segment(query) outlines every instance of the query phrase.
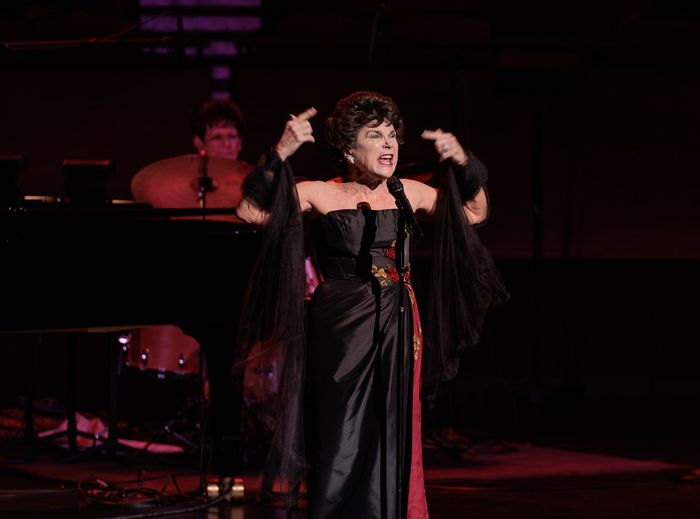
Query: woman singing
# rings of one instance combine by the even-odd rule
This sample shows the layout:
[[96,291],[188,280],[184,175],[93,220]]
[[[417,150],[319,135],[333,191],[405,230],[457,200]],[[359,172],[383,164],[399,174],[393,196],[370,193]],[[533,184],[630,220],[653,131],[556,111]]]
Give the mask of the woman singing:
[[[449,133],[440,130],[423,132],[422,138],[432,141],[441,160],[451,160],[452,168],[441,191],[414,180],[403,180],[403,189],[418,219],[435,223],[435,261],[430,302],[430,339],[424,340],[409,274],[404,288],[407,304],[403,333],[399,333],[399,276],[396,263],[399,209],[386,184],[396,170],[404,132],[403,120],[393,100],[373,92],[358,92],[340,101],[326,122],[326,137],[339,177],[326,182],[293,182],[287,160],[304,142],[314,142],[310,119],[317,114],[313,107],[288,121],[280,141],[247,177],[237,215],[245,221],[268,228],[266,241],[251,282],[239,334],[239,358],[244,359],[255,343],[264,345],[256,360],[263,360],[278,381],[271,390],[268,427],[274,431],[268,467],[278,471],[292,500],[301,478],[307,478],[308,518],[427,518],[421,451],[420,401],[422,376],[430,387],[455,375],[459,353],[467,346],[476,343],[485,309],[508,298],[494,265],[471,228],[487,219],[486,168]],[[310,302],[308,323],[305,327],[299,290],[303,290],[303,249],[302,214],[309,220],[313,242],[323,277]],[[402,402],[396,396],[400,370],[404,378]],[[397,362],[399,349],[404,350],[402,366]]]

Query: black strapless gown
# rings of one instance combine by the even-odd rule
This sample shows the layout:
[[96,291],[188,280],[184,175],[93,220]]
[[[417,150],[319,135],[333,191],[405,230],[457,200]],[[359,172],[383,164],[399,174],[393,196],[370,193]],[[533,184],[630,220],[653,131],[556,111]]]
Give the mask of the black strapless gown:
[[406,382],[405,420],[400,425],[407,441],[400,451],[396,451],[397,404],[393,386],[397,377],[398,295],[391,248],[396,232],[397,210],[370,211],[342,209],[320,217],[311,224],[317,252],[326,279],[317,290],[312,301],[309,327],[304,328],[304,240],[301,213],[292,170],[273,149],[245,180],[246,197],[270,214],[263,245],[250,279],[236,343],[234,370],[238,375],[250,365],[269,375],[259,380],[261,418],[272,435],[264,474],[267,482],[279,477],[280,486],[267,490],[271,498],[278,490],[287,510],[299,503],[301,480],[308,475],[309,518],[372,518],[395,517],[397,452],[405,452],[404,495],[408,494],[407,517],[427,517],[421,462],[419,388],[433,395],[437,384],[455,376],[462,350],[477,343],[486,310],[509,299],[496,267],[467,220],[453,170],[449,171],[439,192],[435,210],[433,263],[428,304],[430,331],[424,345],[411,285],[405,289],[411,301],[407,314],[405,347],[407,363],[402,366]]
[[420,372],[420,328],[412,289],[408,286],[406,301],[405,345],[398,345],[398,303],[399,287],[393,251],[396,235],[398,213],[397,209],[376,211],[358,209],[333,211],[311,222],[314,245],[324,279],[312,296],[308,334],[306,375],[306,450],[310,468],[308,483],[308,518],[395,518],[396,500],[397,446],[397,347],[404,347],[404,423],[405,451],[404,494],[409,517],[427,517],[420,450],[420,411],[418,392]]

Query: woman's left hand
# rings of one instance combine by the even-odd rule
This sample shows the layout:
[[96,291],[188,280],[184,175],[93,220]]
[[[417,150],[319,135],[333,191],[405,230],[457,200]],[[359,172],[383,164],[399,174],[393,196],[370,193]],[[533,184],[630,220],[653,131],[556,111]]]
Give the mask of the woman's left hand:
[[423,139],[434,141],[435,150],[440,154],[440,162],[449,159],[456,165],[465,165],[468,160],[466,153],[455,136],[451,133],[442,131],[440,128],[434,131],[425,130],[421,135]]

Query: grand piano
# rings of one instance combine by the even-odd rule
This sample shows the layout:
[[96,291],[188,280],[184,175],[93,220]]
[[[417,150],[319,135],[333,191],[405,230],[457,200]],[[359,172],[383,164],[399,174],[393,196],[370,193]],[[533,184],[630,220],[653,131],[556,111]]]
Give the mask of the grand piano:
[[27,161],[21,156],[0,157],[0,253],[3,268],[0,285],[8,309],[0,321],[0,331],[80,329],[152,324],[226,322],[237,319],[248,276],[257,254],[260,234],[235,218],[235,207],[240,199],[240,184],[252,165],[236,161],[190,154],[159,161],[141,169],[132,180],[132,192],[139,203],[112,203],[105,190],[106,178],[114,172],[111,161],[64,161],[65,188],[71,202],[47,202],[45,198],[33,200],[23,197],[13,184]]
[[[176,325],[199,341],[209,364],[214,449],[219,451],[219,472],[226,476],[240,474],[240,420],[234,404],[240,406],[240,394],[232,401],[229,375],[237,324],[250,273],[257,257],[262,233],[247,225],[223,220],[233,220],[234,208],[199,208],[153,209],[149,204],[32,203],[25,200],[14,207],[0,207],[0,257],[2,261],[0,288],[5,304],[0,326],[0,332],[77,331],[103,331],[122,330],[154,325]],[[216,177],[201,189],[216,197],[227,181]],[[113,391],[110,407],[110,431],[116,431],[116,391]],[[111,387],[116,387],[117,354],[113,351],[110,360]],[[27,434],[31,436],[31,406],[27,406]],[[25,368],[31,370],[31,355],[27,353]],[[186,190],[200,188],[188,181]],[[150,191],[161,193],[156,184]],[[112,434],[109,441],[116,442],[116,434]]]
[[116,205],[106,208],[90,208],[61,203],[0,209],[0,254],[3,270],[0,280],[0,291],[5,301],[0,331],[85,330],[96,328],[140,326],[158,324],[201,324],[237,320],[248,277],[257,255],[261,233],[243,224],[197,219],[176,219],[183,216],[196,217],[234,213],[229,209],[153,209],[135,205]]

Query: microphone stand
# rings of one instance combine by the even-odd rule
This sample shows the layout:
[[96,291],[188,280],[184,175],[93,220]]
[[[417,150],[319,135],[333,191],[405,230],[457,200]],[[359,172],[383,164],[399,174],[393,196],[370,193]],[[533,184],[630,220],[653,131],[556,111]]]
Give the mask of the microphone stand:
[[396,483],[397,487],[396,500],[396,519],[401,519],[405,518],[403,488],[405,455],[406,449],[404,406],[405,391],[404,384],[406,304],[406,275],[409,263],[409,247],[410,243],[407,239],[406,219],[400,210],[398,220],[397,239],[395,248],[396,254],[396,266],[399,276],[398,320],[397,375],[397,464]]

